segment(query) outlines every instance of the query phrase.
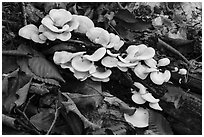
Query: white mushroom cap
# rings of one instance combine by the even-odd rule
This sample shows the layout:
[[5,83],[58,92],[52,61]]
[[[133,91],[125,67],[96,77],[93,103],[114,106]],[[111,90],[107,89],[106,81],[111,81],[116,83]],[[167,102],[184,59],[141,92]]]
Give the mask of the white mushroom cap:
[[72,57],[72,53],[65,51],[57,51],[54,53],[53,60],[55,64],[63,64],[71,60],[73,56]]
[[187,70],[183,68],[181,70],[180,68],[178,74],[185,75],[187,74]]
[[157,61],[152,58],[149,59],[145,60],[144,59],[145,64],[151,68],[157,68]]
[[86,72],[81,72],[74,70],[74,76],[78,79],[82,81],[86,80],[90,75],[88,71]]
[[140,96],[142,97],[142,98],[147,101],[151,103],[158,103],[159,101],[159,99],[155,99],[152,95],[151,93],[147,93]]
[[163,74],[163,73],[156,71],[158,72],[153,72],[150,74],[150,78],[152,81],[154,83],[158,85],[162,85],[163,84],[165,79],[166,79]]
[[71,62],[66,62],[68,63],[60,64],[61,68],[66,69],[68,68],[70,71],[74,73],[75,70],[74,69],[71,64]]
[[93,65],[93,62],[86,59],[83,59],[82,56],[77,56],[73,58],[71,62],[72,67],[76,70],[80,72],[85,72],[90,70]]
[[159,60],[157,66],[166,66],[170,64],[170,60],[167,58],[163,58]]
[[118,56],[119,60],[124,63],[129,63],[131,62],[125,59],[120,56]]
[[20,36],[27,39],[31,39],[31,37],[33,34],[34,33],[38,33],[38,29],[35,25],[31,24],[30,24],[28,25],[27,25],[21,28],[18,33],[19,35]]
[[125,114],[124,113],[124,117],[126,121],[130,123],[134,126],[139,128],[143,128],[148,126],[149,118],[149,114],[147,110],[143,108],[137,108],[134,114],[130,116],[131,115]]
[[89,39],[95,43],[100,44],[106,47],[110,41],[110,36],[108,32],[109,31],[107,31],[102,28],[98,27],[94,27],[94,28],[89,29],[89,31],[87,31],[86,35]]
[[99,81],[103,82],[107,82],[111,79],[109,77],[107,78],[102,79],[94,77],[89,77],[94,81]]
[[171,77],[171,74],[169,70],[165,70],[164,74],[163,72],[164,78],[165,76],[164,82],[168,82]]
[[101,64],[106,67],[111,68],[113,67],[117,67],[118,59],[114,57],[108,56],[104,57],[101,61]]
[[[99,67],[95,69],[97,70],[93,73],[91,73],[92,76],[99,79],[104,79],[109,77],[112,73],[113,72],[109,69],[104,69]],[[103,69],[103,70],[102,71],[102,69]]]
[[149,103],[149,106],[154,109],[157,110],[163,111],[161,110],[163,110],[159,105],[159,103]]
[[79,26],[78,27],[75,31],[76,32],[83,33],[81,34],[86,34],[90,29],[94,28],[94,24],[92,20],[85,16],[79,15],[72,15],[75,16],[77,21],[79,22]]
[[128,68],[127,67],[123,67],[117,66],[118,68],[119,69],[123,72],[127,72],[128,70]]
[[139,87],[139,93],[142,95],[147,93],[146,89],[148,89],[142,85],[142,84],[138,82],[134,82],[134,87],[135,85],[138,89]]
[[119,67],[127,67],[131,68],[135,67],[138,63],[139,62],[129,63],[125,63],[118,61],[117,64]]
[[138,104],[143,104],[147,101],[142,98],[140,93],[136,92],[131,96],[133,97],[131,97],[134,102]]
[[136,75],[138,77],[143,80],[146,79],[147,75],[148,77],[149,72],[147,71],[148,69],[148,67],[143,65],[139,62],[137,66],[134,68],[134,72]]
[[106,48],[104,47],[102,47],[98,49],[91,55],[84,55],[83,57],[91,61],[97,61],[101,59],[106,53]]
[[113,57],[116,57],[120,55],[119,53],[115,54],[113,54],[108,48],[107,50],[107,54]]

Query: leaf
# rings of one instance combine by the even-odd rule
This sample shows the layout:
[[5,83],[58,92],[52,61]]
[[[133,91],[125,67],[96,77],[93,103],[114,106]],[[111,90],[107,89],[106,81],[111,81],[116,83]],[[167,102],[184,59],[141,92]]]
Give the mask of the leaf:
[[169,92],[165,93],[165,95],[161,98],[168,102],[172,102],[174,105],[177,110],[179,108],[181,104],[179,103],[181,99],[181,98],[184,94],[183,90],[179,87],[172,86],[168,85],[167,87],[168,91]]
[[43,110],[30,118],[30,121],[35,127],[41,131],[47,131],[50,127],[52,123],[52,120],[53,122],[55,116],[54,111],[53,109],[45,109]]
[[17,63],[16,62],[16,57],[6,56],[2,55],[2,73],[9,73],[17,69],[18,67]]
[[32,77],[29,82],[17,91],[16,93],[19,97],[15,102],[16,105],[19,106],[20,106],[26,101],[28,92],[30,88],[30,83],[31,85]]
[[159,113],[153,110],[149,110],[149,130],[153,131],[155,134],[162,135],[173,135],[173,133],[167,120]]
[[115,15],[115,17],[128,23],[136,23],[137,21],[138,20],[134,17],[134,13],[133,15],[129,10],[125,9],[120,9]]

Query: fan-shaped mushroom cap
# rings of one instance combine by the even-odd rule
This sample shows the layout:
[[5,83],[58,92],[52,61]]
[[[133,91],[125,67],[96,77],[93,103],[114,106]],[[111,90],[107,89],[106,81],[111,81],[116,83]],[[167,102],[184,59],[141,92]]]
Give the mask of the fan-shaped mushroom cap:
[[168,82],[171,77],[171,74],[169,70],[165,70],[164,74],[163,72],[164,78],[165,76],[164,82]]
[[75,16],[77,21],[79,22],[79,26],[78,27],[75,31],[76,32],[83,33],[81,34],[86,34],[90,29],[94,28],[94,24],[92,20],[85,16],[79,15],[72,15]]
[[126,51],[127,51],[128,54],[126,58],[125,59],[130,61],[133,62],[137,60],[146,60],[152,58],[155,54],[155,50],[153,48],[149,47],[145,46],[147,45],[141,44],[137,46],[133,45],[129,46]]
[[68,68],[70,71],[74,73],[75,70],[74,69],[71,64],[71,62],[66,62],[68,63],[60,64],[61,68],[66,69]]
[[139,128],[143,128],[148,126],[149,118],[149,114],[147,110],[142,108],[137,108],[134,114],[130,116],[131,115],[125,114],[124,113],[124,117],[126,121],[130,123],[134,126]]
[[94,77],[89,77],[94,81],[99,81],[103,82],[107,82],[111,79],[109,77],[107,78],[102,79]]
[[138,104],[143,104],[147,101],[142,98],[140,93],[136,92],[131,96],[133,97],[131,97],[134,102]]
[[150,75],[150,80],[151,78],[152,82],[158,85],[162,85],[165,79],[166,79],[163,74],[163,73],[156,71],[157,72],[152,72]]
[[101,61],[101,64],[106,67],[111,68],[113,67],[117,67],[118,59],[114,57],[108,56],[104,57]]
[[102,28],[98,27],[94,27],[94,28],[89,29],[89,31],[87,31],[86,35],[89,39],[95,43],[103,45],[105,48],[107,45],[110,41],[110,36],[108,32],[109,31],[107,31]]
[[88,71],[86,72],[81,72],[74,70],[74,76],[78,79],[82,81],[86,80],[90,75]]
[[151,93],[147,93],[140,96],[142,97],[142,98],[147,101],[151,103],[158,103],[159,101],[159,99],[155,99],[152,95]]
[[118,61],[117,64],[119,67],[127,67],[131,68],[135,67],[138,63],[139,62],[129,63],[125,63]]
[[149,103],[149,106],[154,109],[157,110],[163,111],[161,110],[163,110],[159,105],[159,103]]
[[149,72],[147,71],[148,67],[143,65],[139,62],[137,66],[134,68],[134,72],[136,75],[138,77],[143,80],[146,79],[147,75],[148,77]]
[[118,56],[119,60],[124,63],[130,63],[130,61],[125,59],[120,56]]
[[185,75],[187,74],[187,70],[183,68],[181,70],[180,68],[178,74]]
[[166,65],[170,64],[170,60],[167,58],[163,58],[159,60],[157,66],[168,66]]
[[119,69],[123,72],[127,72],[128,70],[128,68],[127,67],[123,67],[117,66],[118,68]]
[[112,53],[108,48],[107,50],[107,54],[113,57],[116,57],[120,55],[119,53],[113,54],[115,53]]
[[91,73],[92,76],[99,79],[104,79],[109,77],[112,73],[113,72],[109,69],[104,69],[99,67],[95,69],[97,70],[93,73]]
[[70,12],[64,9],[52,9],[51,11],[50,9],[49,15],[51,19],[54,23],[54,25],[59,26],[60,27],[65,25],[65,23],[66,23],[72,19],[72,16]]
[[118,50],[123,46],[124,42],[125,41],[121,41],[119,36],[114,34],[115,33],[111,33],[109,34],[110,36],[110,42],[107,46],[107,48],[115,48],[113,49]]
[[104,47],[102,47],[98,49],[91,55],[84,55],[83,57],[91,61],[97,61],[101,59],[106,53],[106,48]]
[[82,56],[77,56],[73,58],[71,62],[72,67],[76,70],[80,72],[85,72],[90,70],[93,65],[93,62],[86,59],[83,59]]
[[72,53],[65,51],[57,51],[54,53],[53,60],[55,64],[63,64],[71,60],[72,58]]
[[38,33],[38,29],[35,25],[31,24],[30,24],[28,25],[27,25],[21,28],[18,33],[19,35],[20,36],[27,39],[31,39],[31,37],[33,34],[34,33],[38,34],[36,33]]
[[139,93],[142,95],[147,93],[146,89],[148,89],[142,85],[142,84],[138,82],[134,82],[134,87],[135,85],[138,89],[139,87]]
[[68,31],[72,31],[78,29],[79,25],[79,23],[77,19],[78,15],[72,15],[72,20],[71,20],[67,23],[69,26],[69,27]]
[[157,68],[157,61],[152,58],[146,60],[144,60],[145,64],[150,67],[153,68]]

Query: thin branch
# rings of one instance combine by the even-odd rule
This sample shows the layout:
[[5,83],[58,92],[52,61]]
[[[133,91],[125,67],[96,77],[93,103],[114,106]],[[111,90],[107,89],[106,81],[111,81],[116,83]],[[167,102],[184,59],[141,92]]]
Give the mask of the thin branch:
[[25,27],[27,24],[26,13],[25,2],[22,2],[22,9],[23,19],[24,23],[23,21]]
[[60,108],[61,107],[57,108],[59,106],[57,104],[59,103],[56,103],[55,116],[53,121],[49,129],[46,134],[47,135],[49,135],[51,132],[57,120],[58,115],[58,111]]
[[187,60],[185,56],[184,56],[177,50],[168,44],[163,41],[159,38],[158,39],[158,43],[160,44],[165,48],[178,56],[185,62],[190,66],[191,66],[190,62]]

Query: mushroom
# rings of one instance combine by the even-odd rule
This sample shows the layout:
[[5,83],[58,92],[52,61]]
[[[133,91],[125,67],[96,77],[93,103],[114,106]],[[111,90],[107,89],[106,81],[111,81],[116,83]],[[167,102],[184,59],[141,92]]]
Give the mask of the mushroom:
[[101,59],[106,53],[106,48],[104,47],[102,47],[98,49],[91,55],[84,55],[83,57],[91,61],[97,61]]
[[128,68],[127,67],[123,67],[117,66],[117,68],[121,70],[123,72],[127,72],[128,70]]
[[73,15],[74,19],[75,17],[76,19],[79,23],[79,25],[77,29],[76,28],[75,32],[78,32],[83,34],[86,34],[90,29],[94,28],[94,24],[92,20],[85,16],[79,15]]
[[136,92],[131,96],[133,97],[131,97],[134,102],[138,104],[143,104],[147,101],[142,98],[140,93]]
[[56,65],[57,63],[57,65],[66,63],[71,60],[73,56],[72,53],[65,51],[57,51],[54,53],[53,60]]
[[87,79],[90,75],[88,71],[86,72],[81,72],[74,70],[74,72],[73,72],[75,77],[80,80],[83,81]]
[[124,42],[125,41],[120,40],[120,37],[119,36],[114,34],[115,33],[111,33],[109,34],[110,36],[110,41],[108,45],[107,44],[107,48],[115,48],[113,49],[118,50],[123,46]]
[[90,74],[94,77],[100,79],[104,79],[109,77],[112,73],[113,72],[109,69],[101,68],[102,67],[97,67],[95,72],[91,73]]
[[142,94],[141,97],[145,100],[151,103],[158,103],[159,101],[159,99],[155,99],[152,95],[151,93],[145,93],[147,94]]
[[143,80],[146,79],[147,75],[148,77],[149,71],[147,71],[148,69],[148,67],[143,65],[139,62],[135,68],[134,67],[134,72],[136,75],[138,77]]
[[74,69],[71,64],[71,62],[66,62],[68,63],[60,64],[61,68],[66,69],[68,68],[70,71],[74,73],[75,70]]
[[108,48],[107,50],[107,54],[113,57],[116,57],[120,55],[119,53],[113,54],[115,53],[112,53]]
[[149,106],[154,109],[157,110],[163,111],[161,110],[163,110],[159,105],[159,103],[149,103]]
[[106,67],[111,68],[113,67],[117,67],[118,59],[114,57],[108,56],[104,57],[101,61],[101,64]]
[[180,68],[178,74],[185,75],[187,74],[187,70],[183,68],[181,70]]
[[148,126],[149,118],[149,114],[147,110],[145,109],[140,107],[139,109],[138,107],[133,115],[124,114],[124,117],[126,121],[130,123],[134,126],[139,128],[143,128]]
[[86,35],[91,41],[95,43],[100,44],[105,47],[107,46],[110,41],[110,36],[108,32],[109,31],[107,31],[102,28],[98,27],[93,27],[95,28],[90,28],[89,31],[87,31]]
[[82,58],[82,56],[76,56],[72,59],[71,63],[72,67],[76,70],[80,72],[85,72],[90,70],[93,65],[93,62],[86,59]]
[[103,82],[107,82],[111,79],[109,77],[107,78],[102,79],[94,77],[89,77],[94,81],[99,81]]
[[142,95],[147,93],[146,89],[148,89],[142,85],[142,84],[138,82],[134,82],[134,87],[135,85],[138,89],[139,87],[139,93]]
[[118,61],[117,65],[120,67],[127,67],[131,68],[136,66],[139,62],[129,63],[125,63]]
[[163,58],[159,60],[157,66],[168,66],[166,65],[170,64],[170,60],[167,58]]
[[164,78],[165,76],[164,82],[168,82],[171,77],[171,74],[169,70],[165,70],[164,74],[163,72]]
[[128,55],[127,56],[125,59],[130,61],[133,62],[139,60],[146,60],[152,58],[155,54],[155,50],[151,47],[147,47],[146,45],[142,44],[141,44],[137,46],[133,45],[129,46],[126,51]]
[[18,33],[19,35],[20,36],[27,39],[30,39],[37,43],[45,43],[46,38],[45,40],[40,38],[39,36],[39,32],[38,28],[34,25],[32,24],[28,24],[30,25],[27,25],[21,28]]
[[144,59],[145,64],[151,68],[157,68],[157,61],[152,58],[149,59],[145,60]]
[[164,76],[162,72],[152,72],[150,75],[150,80],[151,78],[152,82],[158,85],[162,85],[164,81],[165,77],[164,79]]

